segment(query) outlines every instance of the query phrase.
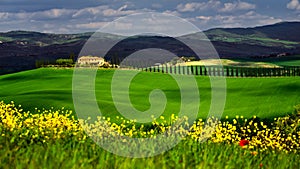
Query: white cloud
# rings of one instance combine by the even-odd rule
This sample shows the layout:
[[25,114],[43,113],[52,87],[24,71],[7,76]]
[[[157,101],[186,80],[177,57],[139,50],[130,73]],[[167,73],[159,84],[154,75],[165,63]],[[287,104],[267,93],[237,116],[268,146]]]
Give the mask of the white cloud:
[[232,24],[233,26],[233,28],[236,24],[250,26],[255,26],[271,24],[272,24],[283,21],[280,19],[279,19],[269,16],[259,14],[254,12],[253,10],[242,15],[235,16],[231,15],[218,15],[214,18],[217,20],[221,23],[227,24]]
[[91,7],[81,9],[76,11],[72,16],[73,18],[85,16],[96,15],[101,14],[103,10],[105,10],[109,9],[109,7],[105,5],[101,6]]
[[195,2],[190,3],[182,4],[177,5],[177,8],[176,9],[180,12],[193,12],[197,10],[204,10],[217,8],[221,3],[220,1],[212,0],[211,0],[207,2],[203,2],[199,3]]
[[201,7],[203,3],[188,3],[186,4],[180,4],[177,6],[177,10],[181,12],[192,12],[196,10]]
[[198,16],[193,19],[190,19],[191,22],[197,25],[200,29],[204,30],[210,28],[208,25],[214,25],[214,27],[232,28],[237,27],[250,27],[266,25],[277,23],[282,21],[282,19],[273,17],[272,16],[264,15],[257,13],[254,11],[250,11],[240,15],[227,15],[221,14],[210,16]]
[[249,10],[254,9],[257,7],[253,4],[248,3],[246,2],[239,1],[237,2],[229,3],[225,3],[223,8],[219,9],[220,12],[230,12],[240,10]]
[[287,6],[288,9],[299,10],[300,10],[300,4],[298,0],[290,0],[292,1],[288,3]]
[[108,23],[110,22],[89,22],[91,23],[87,23],[77,24],[75,26],[76,28],[80,28],[81,30],[81,28],[86,29],[98,29],[102,27]]
[[208,20],[212,19],[212,16],[198,16],[195,18],[203,20]]
[[7,12],[0,12],[0,19],[7,19],[9,17],[9,13]]
[[122,16],[132,14],[136,12],[133,10],[127,10],[125,11],[121,10],[117,9],[119,10],[109,9],[107,9],[103,11],[103,16],[110,16],[108,17],[113,16]]
[[122,6],[118,9],[117,10],[113,9],[109,8],[111,9],[107,9],[103,10],[102,15],[103,13],[103,16],[109,17],[114,16],[112,17],[121,16],[132,14],[136,12],[135,10],[126,10],[128,6],[127,4],[126,4]]
[[[146,4],[142,4],[140,7],[138,3],[133,5],[128,2],[120,1],[117,3],[99,3],[108,5],[86,5],[87,7],[83,7],[77,6],[71,9],[70,6],[45,10],[33,10],[24,8],[24,11],[16,10],[5,11],[5,9],[1,8],[0,15],[0,31],[18,30],[23,29],[27,30],[40,31],[68,33],[94,31],[98,29],[121,16],[137,13],[146,12],[161,12],[165,14],[170,14],[182,17],[198,26],[203,30],[214,27],[242,27],[262,25],[271,24],[282,21],[280,18],[287,19],[299,20],[300,16],[297,12],[290,11],[290,14],[283,14],[278,18],[269,16],[263,12],[261,8],[256,8],[254,1],[239,0],[227,1],[216,0],[198,1],[194,0],[194,2],[189,2],[189,3],[182,1],[174,6],[169,6],[163,1],[160,3],[147,2],[152,9],[143,8]],[[286,7],[295,10],[300,10],[300,0],[288,0]],[[117,25],[124,29],[128,29],[132,26],[127,24]],[[167,25],[171,23],[158,23],[161,25]],[[178,25],[174,25],[174,27],[178,27]]]
[[[41,11],[27,12],[23,11],[19,12],[0,12],[0,27],[4,30],[10,27],[8,30],[22,29],[38,31],[42,32],[52,30],[51,32],[64,31],[64,29],[67,33],[71,32],[94,31],[100,28],[107,23],[112,21],[119,16],[123,16],[137,12],[147,11],[147,9],[135,10],[128,10],[128,5],[124,5],[116,9],[113,9],[106,5],[102,5],[100,6],[90,7],[79,9],[52,9]],[[128,27],[128,25],[121,25],[125,27]],[[8,22],[12,24],[7,25]]]
[[168,14],[176,16],[180,16],[180,13],[176,11],[167,10],[162,13],[167,14]]
[[52,9],[42,12],[39,13],[39,12],[35,14],[41,14],[45,16],[45,17],[52,18],[58,18],[65,15],[68,15],[74,12],[74,10],[62,9]]
[[234,2],[230,3],[224,3],[224,4],[220,1],[215,0],[211,0],[207,2],[203,2],[199,3],[195,2],[183,4],[179,4],[176,9],[180,12],[190,12],[208,10],[213,10],[221,12],[229,12],[241,10],[248,10],[255,9],[256,7],[256,5],[250,3],[239,1]]
[[24,12],[10,13],[6,12],[4,13],[0,13],[0,20],[39,20],[58,19],[62,19],[67,17],[68,19],[73,14],[75,10],[69,9],[50,9],[50,10],[31,12]]
[[270,16],[259,14],[253,11],[250,11],[243,15],[239,16],[240,19],[245,21],[245,22],[249,21],[253,23],[255,23],[255,21],[257,21],[255,26],[262,25],[274,24],[280,22],[282,22],[282,19],[273,17],[274,16]]

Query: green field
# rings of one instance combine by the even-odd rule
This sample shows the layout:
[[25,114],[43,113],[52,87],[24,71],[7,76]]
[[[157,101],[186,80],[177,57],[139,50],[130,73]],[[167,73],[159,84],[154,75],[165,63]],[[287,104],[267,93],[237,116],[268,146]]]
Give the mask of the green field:
[[300,59],[299,61],[300,55],[291,55],[293,56],[288,56],[279,58],[265,59],[265,61],[271,63],[281,66],[300,66]]
[[[223,115],[224,116],[234,117],[238,114],[248,118],[256,115],[261,118],[269,118],[283,116],[294,111],[294,106],[300,103],[300,78],[296,77],[283,77],[281,78],[227,78],[227,93],[225,109]],[[63,107],[74,110],[72,98],[72,81],[73,69],[59,69],[43,68],[34,70],[0,76],[0,100],[7,102],[13,100],[17,104],[21,104],[24,110],[29,110],[34,112],[36,108],[41,109],[43,108],[48,109],[52,107],[56,109]],[[158,73],[141,72],[132,80],[130,88],[130,99],[135,108],[139,110],[144,111],[148,109],[150,105],[148,100],[149,94],[153,89],[160,89],[164,91],[168,100],[165,112],[166,114],[177,113],[180,107],[180,93],[177,85],[170,75]],[[98,104],[104,114],[111,116],[117,116],[118,112],[115,107],[111,95],[111,80],[114,70],[108,70],[102,69],[98,70],[96,82],[96,93]],[[196,78],[199,87],[200,97],[200,103],[199,118],[206,118],[210,106],[211,92],[209,78],[200,76]],[[191,101],[191,105],[196,104]]]
[[[300,104],[300,77],[262,78],[226,78],[227,84],[227,92],[226,103],[223,117],[228,116],[234,119],[238,114],[250,119],[245,127],[252,129],[248,134],[250,143],[254,145],[259,142],[266,146],[270,143],[277,143],[283,146],[289,144],[289,134],[295,135],[295,147],[289,152],[275,148],[268,147],[264,149],[258,146],[252,148],[242,147],[239,143],[243,136],[228,133],[234,129],[225,127],[219,134],[215,134],[214,138],[222,136],[226,138],[230,136],[228,141],[215,142],[211,139],[201,143],[189,136],[170,150],[153,157],[143,158],[132,158],[118,156],[105,150],[99,146],[90,138],[83,136],[85,132],[66,128],[80,124],[73,122],[67,122],[60,116],[54,115],[46,111],[37,112],[35,108],[56,109],[63,107],[67,109],[74,109],[72,97],[72,87],[73,69],[64,69],[42,68],[33,70],[0,76],[0,99],[7,103],[12,100],[17,104],[21,104],[23,109],[44,115],[41,122],[38,117],[31,123],[26,120],[35,119],[30,115],[23,121],[18,121],[18,125],[12,125],[20,115],[16,114],[18,108],[14,109],[2,104],[0,108],[0,125],[0,168],[214,168],[299,168],[299,143],[299,127],[290,131],[291,127],[299,126],[298,114],[283,119],[270,129],[262,128],[263,124],[258,123],[264,132],[263,135],[257,136],[258,132],[254,127],[257,123],[249,123],[258,120],[252,116],[259,116],[264,123],[266,119],[273,122],[273,117],[286,116],[294,111],[294,106]],[[161,89],[165,94],[168,100],[165,111],[165,115],[178,112],[180,108],[180,94],[178,85],[170,75],[160,73],[141,72],[130,82],[130,99],[135,108],[143,112],[150,108],[149,95],[153,89]],[[111,92],[111,84],[115,69],[100,69],[97,73],[95,92],[98,104],[102,112],[113,119],[119,114],[114,105]],[[200,103],[199,118],[206,118],[210,106],[211,92],[209,77],[199,76],[196,79],[200,95]],[[266,134],[277,128],[281,127],[280,136],[282,142],[278,142],[272,133]],[[244,118],[240,118],[237,124],[233,123],[236,128],[242,127]],[[130,133],[133,129],[130,125],[123,130]],[[191,100],[187,107],[192,107],[197,103]],[[230,122],[235,121],[231,119],[223,119],[223,124]],[[125,75],[135,70],[122,70]],[[187,75],[175,75],[180,78],[192,77]],[[78,78],[87,81],[87,77],[83,75]],[[160,124],[156,129],[168,124]],[[190,89],[185,92],[195,92]],[[151,145],[145,144],[148,149]],[[123,150],[118,145],[117,149]],[[128,146],[125,142],[122,146]],[[155,99],[156,103],[161,101]],[[32,125],[26,127],[27,123]],[[62,131],[55,134],[58,130]],[[134,130],[140,132],[143,130]]]
[[[288,55],[290,56],[273,57],[268,58],[254,59],[233,59],[232,61],[243,63],[252,63],[257,64],[258,62],[263,63],[267,65],[270,64],[270,65],[281,66],[300,66],[300,55]],[[255,66],[254,64],[253,66]]]

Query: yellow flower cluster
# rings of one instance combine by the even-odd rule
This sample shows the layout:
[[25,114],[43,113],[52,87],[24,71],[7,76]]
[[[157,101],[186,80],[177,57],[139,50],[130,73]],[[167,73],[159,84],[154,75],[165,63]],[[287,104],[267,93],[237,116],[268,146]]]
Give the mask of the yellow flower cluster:
[[29,112],[23,112],[20,106],[16,107],[13,102],[6,104],[0,101],[0,133],[2,138],[10,139],[10,142],[24,141],[32,143],[43,142],[60,139],[75,139],[81,141],[86,140],[87,135],[96,135],[102,139],[118,136],[126,136],[132,138],[156,138],[158,134],[168,135],[176,133],[180,136],[185,136],[184,139],[191,139],[197,142],[208,141],[215,143],[222,143],[235,144],[244,139],[249,141],[249,145],[245,146],[250,149],[259,148],[262,150],[270,149],[283,150],[287,152],[292,151],[298,151],[300,148],[300,111],[296,111],[293,115],[279,118],[275,118],[273,123],[265,123],[255,116],[251,119],[247,119],[242,116],[238,116],[230,121],[227,116],[225,121],[221,121],[215,118],[210,118],[204,122],[201,118],[189,126],[187,117],[179,118],[173,114],[167,118],[162,116],[157,119],[153,119],[152,123],[146,124],[139,124],[134,120],[127,120],[122,117],[116,117],[118,123],[111,121],[109,117],[99,117],[96,121],[92,123],[82,120],[76,120],[72,115],[72,111],[68,111],[63,109],[58,111],[50,110],[45,110],[37,114],[33,114]]
[[5,104],[2,100],[0,103],[0,127],[1,137],[5,137],[15,139],[10,142],[19,141],[14,137],[17,136],[21,140],[25,140],[31,142],[44,142],[61,138],[73,137],[78,135],[77,139],[81,140],[86,138],[82,129],[78,123],[78,121],[74,119],[74,116],[71,116],[72,112],[64,109],[56,111],[49,110],[45,110],[42,112],[38,111],[38,114],[32,114],[29,112],[23,112],[19,105],[19,109],[14,105],[14,101],[9,104]]
[[[255,116],[251,119],[247,119],[238,116],[230,122],[228,121],[217,121],[212,133],[210,140],[215,143],[219,143],[223,142],[228,143],[236,143],[243,139],[248,140],[250,144],[246,146],[250,149],[260,148],[260,150],[275,149],[280,150],[284,150],[287,152],[300,150],[300,123],[299,112],[298,115],[275,118],[273,123],[267,125],[262,121],[261,121]],[[192,138],[197,139],[201,138],[201,133],[203,129],[203,122],[199,124],[200,123],[192,125],[192,131],[190,134]]]
[[177,134],[182,136],[188,134],[188,127],[187,118],[185,117],[180,120],[173,113],[168,120],[161,116],[157,119],[153,118],[152,122],[148,124],[137,124],[135,120],[127,120],[122,117],[117,116],[116,118],[119,123],[111,122],[110,118],[102,117],[98,117],[97,121],[93,123],[90,119],[85,121],[80,118],[79,122],[83,129],[90,135],[97,135],[103,139],[104,138],[110,136],[126,136],[132,138],[155,138],[159,134],[166,133],[177,132]]

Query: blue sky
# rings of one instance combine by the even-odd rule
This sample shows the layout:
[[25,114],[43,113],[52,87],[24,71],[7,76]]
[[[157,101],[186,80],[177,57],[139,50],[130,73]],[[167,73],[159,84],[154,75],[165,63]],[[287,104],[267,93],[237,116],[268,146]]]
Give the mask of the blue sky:
[[230,1],[216,0],[203,1],[189,0],[185,1],[175,0],[135,0],[131,1],[121,0],[0,0],[0,31],[3,32],[14,30],[26,30],[57,33],[74,33],[91,31],[95,31],[104,25],[120,17],[135,13],[146,12],[158,12],[172,14],[190,21],[202,30],[218,27],[251,27],[270,24],[285,21],[300,21],[300,4],[299,0],[241,0]]

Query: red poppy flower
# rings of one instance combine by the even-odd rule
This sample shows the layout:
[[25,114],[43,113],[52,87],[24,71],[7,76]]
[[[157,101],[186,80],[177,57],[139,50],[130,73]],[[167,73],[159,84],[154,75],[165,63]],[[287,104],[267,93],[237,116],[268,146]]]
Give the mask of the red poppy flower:
[[241,141],[240,139],[239,145],[242,147],[249,144],[249,141],[244,139],[242,139]]

